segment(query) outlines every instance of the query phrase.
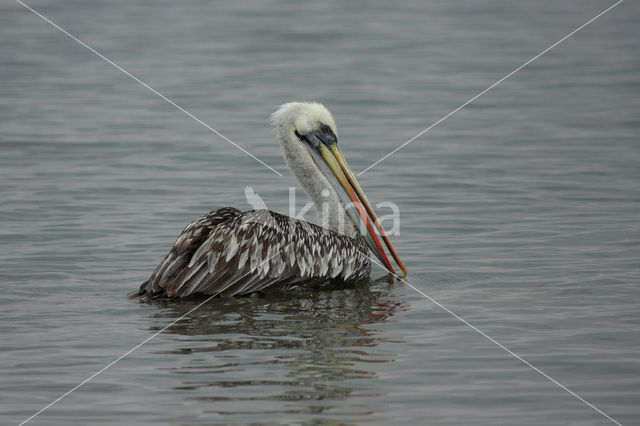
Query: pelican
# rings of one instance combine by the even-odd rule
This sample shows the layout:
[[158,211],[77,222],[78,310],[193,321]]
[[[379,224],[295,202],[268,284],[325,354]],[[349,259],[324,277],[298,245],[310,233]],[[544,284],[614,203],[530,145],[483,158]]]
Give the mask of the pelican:
[[285,160],[315,204],[320,226],[264,209],[244,211],[226,207],[215,210],[195,220],[185,227],[168,254],[139,289],[129,295],[147,300],[163,297],[174,298],[197,294],[229,296],[248,294],[256,292],[267,293],[302,285],[314,286],[355,282],[368,277],[372,268],[368,250],[393,274],[394,269],[376,233],[377,229],[389,252],[406,277],[407,272],[338,146],[336,125],[331,113],[320,103],[292,102],[280,106],[271,117]]

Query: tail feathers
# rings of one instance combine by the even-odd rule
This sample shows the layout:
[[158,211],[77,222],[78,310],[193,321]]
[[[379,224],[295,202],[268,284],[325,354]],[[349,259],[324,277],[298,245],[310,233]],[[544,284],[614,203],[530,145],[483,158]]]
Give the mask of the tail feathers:
[[132,299],[140,297],[146,294],[147,293],[146,288],[149,282],[149,280],[148,280],[141,284],[139,290],[127,294],[128,298]]

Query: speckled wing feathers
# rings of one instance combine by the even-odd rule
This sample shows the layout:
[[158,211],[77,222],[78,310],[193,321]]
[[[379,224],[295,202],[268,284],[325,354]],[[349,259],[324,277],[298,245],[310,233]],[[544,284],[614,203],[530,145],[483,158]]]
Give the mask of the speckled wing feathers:
[[368,248],[362,238],[351,238],[309,223],[266,210],[257,210],[241,212],[233,208],[221,208],[193,221],[184,229],[171,250],[137,294],[148,298],[165,296],[179,297],[197,293],[208,294],[235,295],[252,293],[257,291],[266,292],[306,283],[347,282],[361,280],[370,274],[370,261],[366,255]]

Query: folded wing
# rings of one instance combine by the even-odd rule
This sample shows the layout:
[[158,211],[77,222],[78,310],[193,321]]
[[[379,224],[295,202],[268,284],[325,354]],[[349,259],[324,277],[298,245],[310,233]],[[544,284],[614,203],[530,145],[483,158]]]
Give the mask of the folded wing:
[[235,295],[246,294],[258,291],[268,292],[298,284],[311,283],[356,281],[369,275],[370,267],[366,243],[360,238],[350,238],[304,221],[298,220],[267,210],[256,210],[244,212],[229,207],[213,211],[189,224],[183,231],[168,254],[134,296],[149,298],[162,297],[181,297],[196,293],[207,294]]

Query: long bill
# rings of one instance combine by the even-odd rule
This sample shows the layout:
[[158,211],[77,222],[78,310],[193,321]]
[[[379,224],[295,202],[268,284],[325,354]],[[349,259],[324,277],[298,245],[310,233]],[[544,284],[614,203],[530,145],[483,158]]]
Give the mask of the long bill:
[[[323,143],[321,146],[321,152],[322,156],[355,207],[363,221],[372,240],[380,255],[379,257],[384,262],[387,269],[391,272],[396,274],[377,236],[374,226],[378,231],[387,248],[396,262],[403,272],[403,278],[407,276],[407,270],[400,260],[388,237],[362,189],[346,161],[338,146],[334,142],[329,149]],[[373,226],[370,220],[373,220]]]

